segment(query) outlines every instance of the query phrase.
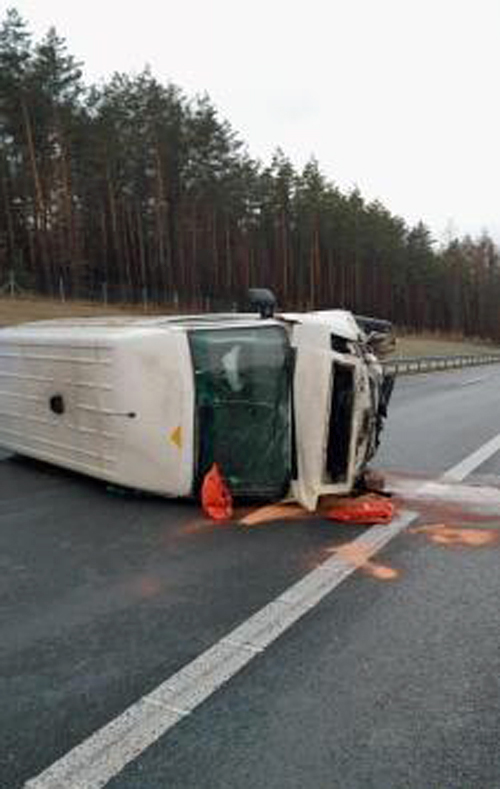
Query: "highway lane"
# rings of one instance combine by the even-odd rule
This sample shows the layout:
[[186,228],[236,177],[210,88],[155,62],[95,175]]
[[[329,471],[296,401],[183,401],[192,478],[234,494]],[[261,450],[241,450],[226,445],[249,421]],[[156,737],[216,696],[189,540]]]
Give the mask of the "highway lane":
[[334,533],[330,524],[285,524],[265,530],[213,525],[204,521],[194,505],[107,493],[104,485],[37,464],[7,461],[0,464],[0,607],[0,786],[11,789],[45,767],[207,647],[305,573],[322,558],[325,546],[351,538],[348,528]]
[[[2,569],[1,678],[2,787],[20,786],[224,634],[320,561],[329,550],[358,532],[318,522],[288,523],[247,531],[201,523],[193,506],[105,494],[104,486],[34,464],[6,461],[0,464],[0,537]],[[432,772],[410,775],[405,764],[420,755],[414,741],[427,742],[412,720],[422,717],[422,729],[441,736],[451,719],[460,735],[483,732],[473,743],[474,765],[487,751],[489,731],[496,731],[491,709],[496,697],[489,685],[495,676],[497,551],[440,553],[422,535],[404,534],[388,546],[383,558],[402,572],[392,586],[357,573],[223,689],[113,780],[113,786],[372,786],[432,786],[439,758],[421,761]],[[446,469],[500,430],[499,367],[422,376],[399,380],[379,463],[395,470],[433,476]],[[465,693],[458,693],[451,682],[442,706],[436,699],[446,664]],[[445,770],[443,786],[496,786],[492,783],[462,783]],[[481,668],[482,696],[469,675],[471,662]],[[466,769],[458,751],[443,761]],[[470,643],[485,642],[474,661]],[[414,686],[413,698],[404,694],[405,680]],[[459,601],[460,623],[450,615]],[[469,594],[463,597],[464,575],[469,579]],[[428,633],[439,633],[434,650]],[[473,705],[465,719],[460,705]],[[483,706],[489,726],[480,726]],[[425,660],[425,645],[435,661]],[[443,752],[438,741],[432,753]]]
[[[140,787],[301,787],[359,789],[497,789],[500,785],[500,690],[499,685],[500,647],[500,553],[497,546],[483,549],[443,547],[431,543],[426,535],[410,530],[393,541],[377,559],[400,574],[395,582],[383,583],[360,572],[347,581],[191,717],[182,722],[109,784],[114,789]],[[479,382],[466,373],[400,380],[382,459],[397,470],[427,475],[429,461],[435,474],[444,471],[446,467],[498,431],[500,423],[499,368]],[[403,431],[412,441],[415,453],[407,456],[396,439]],[[450,432],[450,426],[462,425],[463,440]],[[485,524],[495,532],[500,528],[500,512],[498,522]],[[404,469],[397,463],[407,457]]]
[[401,537],[378,558],[401,574],[397,582],[383,583],[360,573],[349,580],[189,718],[183,721],[108,785],[113,789],[209,787],[228,787],[382,789],[496,789],[500,786],[499,637],[500,631],[498,549],[452,551],[427,544],[424,537],[410,534]]
[[435,477],[473,451],[478,446],[500,431],[500,366],[494,365],[479,370],[475,368],[447,372],[417,375],[401,378],[397,381],[395,393],[390,409],[390,416],[376,460],[377,466]]

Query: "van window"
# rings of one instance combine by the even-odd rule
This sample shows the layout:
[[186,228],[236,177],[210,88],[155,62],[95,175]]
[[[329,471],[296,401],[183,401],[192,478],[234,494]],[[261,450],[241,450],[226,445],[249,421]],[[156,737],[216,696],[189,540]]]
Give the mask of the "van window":
[[291,470],[291,413],[292,355],[286,331],[277,325],[251,328],[203,329],[190,332],[189,337],[194,370],[196,397],[195,433],[197,442],[196,483],[200,485],[204,475],[213,462],[217,462],[234,495],[246,497],[279,497],[285,493],[289,485]]

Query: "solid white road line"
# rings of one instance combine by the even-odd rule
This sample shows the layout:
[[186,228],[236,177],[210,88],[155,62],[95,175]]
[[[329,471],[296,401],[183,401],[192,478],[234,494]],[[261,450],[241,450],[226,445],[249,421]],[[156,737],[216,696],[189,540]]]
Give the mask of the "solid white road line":
[[421,479],[401,479],[395,478],[390,480],[389,488],[392,494],[408,502],[413,506],[415,501],[437,501],[457,505],[486,515],[491,514],[498,514],[500,510],[500,488],[482,485],[471,485],[442,481],[422,483]]
[[461,482],[470,474],[487,460],[500,450],[500,433],[480,447],[474,452],[450,469],[444,473],[440,479],[442,481],[448,481]]
[[[348,554],[335,554],[308,574],[151,692],[132,705],[119,716],[90,736],[44,771],[24,784],[27,789],[99,789],[170,729],[207,699],[331,592],[363,563],[377,552],[418,517],[416,513],[404,512],[390,524],[373,527],[352,542],[356,549]],[[500,449],[500,434],[443,474],[441,481],[462,480],[483,462]]]

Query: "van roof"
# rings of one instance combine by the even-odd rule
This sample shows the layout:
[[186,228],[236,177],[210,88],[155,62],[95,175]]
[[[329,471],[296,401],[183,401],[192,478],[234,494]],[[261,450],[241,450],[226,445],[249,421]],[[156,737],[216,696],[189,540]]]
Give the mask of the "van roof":
[[10,326],[0,329],[0,337],[7,334],[35,338],[35,336],[46,339],[56,336],[67,335],[91,338],[130,335],[141,333],[157,332],[162,330],[199,330],[208,328],[221,329],[239,326],[252,328],[279,324],[279,322],[271,319],[261,319],[254,313],[212,313],[214,314],[162,316],[116,316],[88,318],[66,318],[38,321]]

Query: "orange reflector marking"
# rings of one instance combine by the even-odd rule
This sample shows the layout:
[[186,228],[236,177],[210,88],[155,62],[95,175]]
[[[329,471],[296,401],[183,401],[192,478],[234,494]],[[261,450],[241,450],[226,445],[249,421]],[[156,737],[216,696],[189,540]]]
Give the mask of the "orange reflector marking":
[[174,429],[170,435],[170,441],[176,446],[180,449],[182,448],[183,439],[182,432],[182,426],[179,425]]

